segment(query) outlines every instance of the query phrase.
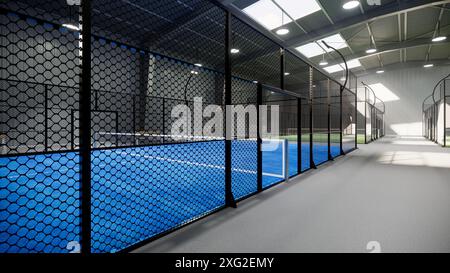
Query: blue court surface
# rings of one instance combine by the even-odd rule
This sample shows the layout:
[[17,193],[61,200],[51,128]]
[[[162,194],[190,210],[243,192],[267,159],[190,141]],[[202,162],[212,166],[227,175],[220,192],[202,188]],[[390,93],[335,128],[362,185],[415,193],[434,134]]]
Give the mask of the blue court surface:
[[[170,145],[96,150],[92,152],[92,182],[92,252],[114,252],[189,222],[223,206],[225,173],[224,160],[224,141],[212,141]],[[68,252],[67,244],[72,241],[79,241],[80,223],[80,190],[78,153],[67,153],[0,158],[0,252]],[[235,199],[240,199],[257,191],[257,150],[256,141],[239,140],[232,143],[232,188]],[[283,180],[285,168],[283,164],[287,164],[290,176],[297,174],[297,145],[295,141],[288,144],[288,162],[283,161],[283,148],[281,144],[275,150],[263,152],[263,188]],[[314,144],[313,153],[315,164],[327,161],[328,156],[327,144]],[[302,170],[309,169],[309,144],[302,144]],[[332,145],[332,154],[337,154],[338,147]]]

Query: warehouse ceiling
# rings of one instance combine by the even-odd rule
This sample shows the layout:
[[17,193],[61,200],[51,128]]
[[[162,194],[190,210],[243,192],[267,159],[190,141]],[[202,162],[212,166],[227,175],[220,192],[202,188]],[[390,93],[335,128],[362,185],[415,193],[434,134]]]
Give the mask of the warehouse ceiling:
[[[360,75],[397,67],[422,66],[431,62],[434,66],[450,64],[450,1],[398,0],[360,0],[357,7],[347,10],[342,7],[348,0],[220,0],[222,4],[233,11],[240,13],[255,25],[264,29],[281,41],[283,45],[300,54],[306,59],[317,66],[325,60],[326,65],[322,65],[323,69],[336,77],[342,75],[341,60],[337,54],[329,50],[319,41],[323,39],[341,51],[349,62],[353,72]],[[438,42],[431,41],[438,36],[447,36],[446,40]],[[378,51],[370,53],[365,52],[371,47]],[[283,35],[283,31],[288,33]]]

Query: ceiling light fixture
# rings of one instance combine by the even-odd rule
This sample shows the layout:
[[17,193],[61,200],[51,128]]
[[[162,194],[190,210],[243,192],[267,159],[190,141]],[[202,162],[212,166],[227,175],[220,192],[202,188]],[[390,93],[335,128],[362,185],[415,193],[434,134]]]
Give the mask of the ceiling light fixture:
[[239,49],[233,48],[230,50],[231,54],[237,54],[241,51]]
[[202,67],[203,65],[200,63],[195,63],[197,64],[193,64],[198,67]]
[[284,75],[287,76],[291,74],[289,72],[285,72]]
[[[77,17],[73,15],[73,13],[72,8],[75,3],[71,3],[74,1],[70,2],[66,2],[69,4],[68,9],[68,19],[62,25],[62,27],[75,31],[80,31],[80,26],[78,20],[73,18],[77,18]],[[75,11],[75,15],[77,14]]]
[[347,10],[350,10],[355,8],[359,6],[360,4],[360,2],[356,0],[349,0],[345,1],[342,7]]
[[438,23],[436,36],[432,39],[432,42],[439,42],[443,41],[447,39],[447,37],[443,35],[441,35],[440,30],[440,20]]
[[278,29],[276,32],[276,34],[280,35],[281,36],[288,34],[290,32],[289,29],[285,28],[280,28],[282,29]]
[[385,72],[384,70],[377,70],[376,72],[377,74],[381,74]]
[[366,51],[367,54],[371,54],[377,52],[377,50],[375,46],[374,45],[371,34],[369,37],[369,47]]
[[324,66],[328,65],[328,63],[325,59],[325,54],[323,54],[323,56],[322,60],[319,64],[320,66]]
[[76,31],[79,31],[80,29],[79,27],[73,24],[67,23],[63,24],[62,25],[62,26],[68,29]]
[[430,63],[428,64],[426,64],[422,67],[426,68],[429,68],[434,66],[434,64]]
[[445,40],[448,38],[445,36],[438,36],[434,38],[433,37],[432,42],[440,42]]
[[[285,35],[289,33],[289,29],[282,27],[284,28],[281,28],[277,30],[276,29],[276,34],[280,35],[281,36]],[[281,10],[282,14],[281,19],[281,26],[284,26],[284,12],[285,11]]]

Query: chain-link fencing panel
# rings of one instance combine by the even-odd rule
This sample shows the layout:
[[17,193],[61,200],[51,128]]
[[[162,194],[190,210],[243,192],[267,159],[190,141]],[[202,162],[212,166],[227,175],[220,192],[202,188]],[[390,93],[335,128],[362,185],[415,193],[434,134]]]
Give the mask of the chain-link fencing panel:
[[80,250],[80,157],[78,151],[78,129],[80,65],[80,14],[78,6],[72,6],[61,0],[25,0],[21,1],[1,1],[0,6],[1,44],[0,81],[0,252],[29,253],[66,253]]

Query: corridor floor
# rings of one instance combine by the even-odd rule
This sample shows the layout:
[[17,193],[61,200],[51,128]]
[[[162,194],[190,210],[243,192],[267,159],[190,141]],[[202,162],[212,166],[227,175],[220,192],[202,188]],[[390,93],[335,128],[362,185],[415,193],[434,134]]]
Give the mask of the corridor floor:
[[368,145],[360,145],[358,150],[289,181],[239,203],[237,209],[226,209],[139,248],[136,252],[370,252],[372,245],[379,246],[382,252],[450,252],[450,151],[422,138],[404,137],[386,137]]

